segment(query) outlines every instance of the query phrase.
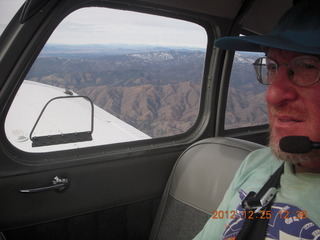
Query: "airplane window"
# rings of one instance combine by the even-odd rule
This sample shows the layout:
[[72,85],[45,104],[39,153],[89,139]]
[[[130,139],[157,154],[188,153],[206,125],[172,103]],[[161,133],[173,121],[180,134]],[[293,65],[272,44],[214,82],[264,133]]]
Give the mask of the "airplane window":
[[[207,34],[204,28],[196,24],[180,20],[128,11],[92,7],[77,10],[64,19],[53,33],[36,60],[19,90],[8,114],[5,125],[6,134],[13,145],[22,150],[29,152],[42,152],[85,147],[171,136],[185,132],[195,123],[199,110],[201,84],[202,80],[207,42]],[[45,105],[53,98],[66,95],[79,96],[84,96],[90,99],[94,105],[94,122],[92,140],[75,143],[59,144],[48,146],[32,147],[29,134]],[[67,104],[61,104],[62,110],[59,114],[64,115],[63,111],[68,111]],[[75,117],[75,121],[83,121]],[[61,137],[65,133],[61,129]],[[72,122],[65,125],[72,126]],[[60,131],[56,128],[54,132]]]
[[263,125],[268,123],[268,117],[265,96],[266,86],[261,85],[256,79],[252,63],[259,57],[264,56],[264,53],[240,52],[236,52],[234,58],[233,66],[232,68],[228,93],[225,122],[225,129],[227,130],[239,128]]

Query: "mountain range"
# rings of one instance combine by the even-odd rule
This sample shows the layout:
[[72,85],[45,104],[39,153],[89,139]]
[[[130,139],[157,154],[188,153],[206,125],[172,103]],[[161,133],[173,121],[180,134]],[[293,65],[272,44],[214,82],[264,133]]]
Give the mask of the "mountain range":
[[[78,94],[88,96],[95,104],[152,137],[168,136],[185,132],[194,124],[198,115],[204,65],[205,54],[204,50],[198,49],[138,47],[122,46],[82,46],[81,48],[72,46],[60,46],[50,45],[43,50],[31,69],[26,79],[43,83],[71,90]],[[262,124],[267,121],[264,99],[264,89],[254,86],[252,82],[256,82],[244,66],[248,66],[256,56],[238,53],[235,57],[234,71],[231,77],[225,127],[229,129],[247,126],[253,123]]]

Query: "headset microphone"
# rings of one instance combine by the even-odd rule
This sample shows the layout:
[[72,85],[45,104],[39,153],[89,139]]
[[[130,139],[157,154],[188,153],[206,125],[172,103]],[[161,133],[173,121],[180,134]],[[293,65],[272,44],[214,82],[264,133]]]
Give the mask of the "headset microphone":
[[320,142],[314,142],[309,139],[309,137],[305,136],[287,136],[283,138],[280,141],[279,145],[281,150],[288,153],[294,153],[301,154],[310,152],[313,149],[320,149]]

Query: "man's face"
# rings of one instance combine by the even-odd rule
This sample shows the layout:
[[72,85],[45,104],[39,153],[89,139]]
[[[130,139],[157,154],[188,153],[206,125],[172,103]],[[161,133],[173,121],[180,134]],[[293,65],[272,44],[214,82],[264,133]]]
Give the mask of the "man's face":
[[[307,136],[313,141],[320,142],[320,82],[313,86],[305,87],[301,87],[294,84],[289,78],[287,66],[280,66],[280,67],[266,93],[266,99],[268,106],[271,133],[270,138],[270,145],[276,156],[284,160],[293,162],[314,161],[318,158],[320,161],[320,150],[314,150],[307,154],[290,154],[282,152],[279,148],[279,142],[282,137],[296,135]],[[270,49],[267,56],[279,64],[286,64],[292,59],[305,54],[291,52],[275,49]]]

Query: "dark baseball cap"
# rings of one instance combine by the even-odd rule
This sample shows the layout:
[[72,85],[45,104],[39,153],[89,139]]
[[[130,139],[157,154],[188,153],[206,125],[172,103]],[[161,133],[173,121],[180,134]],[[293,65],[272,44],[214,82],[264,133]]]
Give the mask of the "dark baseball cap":
[[244,51],[262,51],[262,47],[268,47],[281,49],[290,51],[306,53],[316,55],[320,55],[320,0],[301,0],[301,1],[288,10],[280,19],[275,28],[265,35],[261,36],[251,36],[229,37],[222,37],[215,42],[216,46],[222,49]]

